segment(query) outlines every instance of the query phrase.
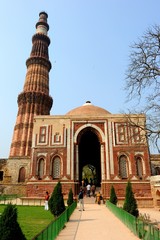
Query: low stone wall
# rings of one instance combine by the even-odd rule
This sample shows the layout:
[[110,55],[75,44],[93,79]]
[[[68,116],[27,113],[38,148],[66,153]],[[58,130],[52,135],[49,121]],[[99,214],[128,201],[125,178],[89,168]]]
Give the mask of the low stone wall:
[[1,186],[3,186],[3,190],[2,194],[6,194],[7,195],[11,194],[15,194],[23,196],[26,196],[26,183],[20,183],[16,184],[4,184],[0,185]]
[[[38,198],[34,197],[36,198],[28,197],[24,197],[20,198],[12,199],[4,200],[0,200],[0,204],[4,204],[6,205],[10,203],[18,205],[29,206],[44,206],[44,198]],[[64,199],[64,202],[66,206],[67,204],[67,199]]]
[[[45,196],[45,192],[48,191],[50,195],[51,195],[54,189],[58,182],[59,181],[45,181],[47,182],[41,181],[31,181],[27,183],[26,191],[26,195],[24,196],[31,197],[41,197],[41,198]],[[61,182],[63,195],[65,199],[68,198],[68,194],[71,187],[72,189],[73,195],[76,196],[79,192],[79,183],[75,182],[70,182],[64,181],[62,180]]]
[[[137,204],[139,209],[140,208],[153,208],[153,198],[152,197],[150,198],[136,198]],[[116,206],[122,207],[124,203],[124,198],[119,198],[118,201],[118,205]]]
[[41,198],[31,198],[23,197],[21,198],[12,199],[6,200],[2,200],[1,199],[0,204],[8,204],[10,203],[18,205],[31,206],[44,206],[44,197],[43,199]]

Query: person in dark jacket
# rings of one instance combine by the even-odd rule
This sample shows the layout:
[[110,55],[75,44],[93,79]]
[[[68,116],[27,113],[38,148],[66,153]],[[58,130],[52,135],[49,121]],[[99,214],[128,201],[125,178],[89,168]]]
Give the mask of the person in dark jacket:
[[84,193],[82,188],[81,187],[78,197],[79,203],[79,207],[80,207],[79,211],[84,211],[84,198],[83,200]]

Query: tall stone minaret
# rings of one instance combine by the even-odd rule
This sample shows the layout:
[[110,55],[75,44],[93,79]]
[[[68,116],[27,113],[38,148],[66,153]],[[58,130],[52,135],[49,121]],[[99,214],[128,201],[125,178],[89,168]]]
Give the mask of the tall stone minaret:
[[50,43],[50,39],[47,35],[49,28],[47,21],[48,15],[44,12],[39,13],[39,20],[36,25],[36,34],[32,38],[32,48],[30,56],[26,61],[27,71],[24,85],[23,92],[19,94],[18,99],[18,112],[15,126],[14,128],[13,137],[10,150],[10,158],[19,157],[30,157],[31,155],[32,136],[33,128],[33,120],[35,115],[49,115],[52,105],[53,101],[49,94],[49,72],[51,68],[51,64],[49,60],[48,47]]

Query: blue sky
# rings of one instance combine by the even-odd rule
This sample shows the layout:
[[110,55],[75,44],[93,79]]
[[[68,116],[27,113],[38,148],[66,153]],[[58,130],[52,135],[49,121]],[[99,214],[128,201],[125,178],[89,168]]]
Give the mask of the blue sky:
[[0,101],[1,116],[0,121],[0,158],[7,158],[9,155],[9,151],[18,108],[17,101],[18,94],[23,91],[24,82],[27,69],[25,63],[30,54],[32,45],[31,39],[35,32],[35,25],[39,18],[39,12],[44,11],[48,12],[48,22],[50,27],[49,36],[51,40],[51,44],[49,48],[49,54],[52,67],[50,74],[50,94],[54,99],[51,115],[64,114],[74,108],[83,105],[88,99],[95,105],[106,109],[112,113],[120,113],[126,111],[130,107],[131,103],[125,103],[126,98],[126,94],[124,90],[125,80],[125,73],[127,69],[131,44],[144,34],[147,28],[160,23],[160,13],[159,15],[160,4],[160,0],[54,0],[26,0],[28,1],[16,0],[12,1],[8,0],[4,1],[0,0],[0,6],[1,12],[0,16],[1,28],[0,47],[1,45],[0,63],[1,88]]

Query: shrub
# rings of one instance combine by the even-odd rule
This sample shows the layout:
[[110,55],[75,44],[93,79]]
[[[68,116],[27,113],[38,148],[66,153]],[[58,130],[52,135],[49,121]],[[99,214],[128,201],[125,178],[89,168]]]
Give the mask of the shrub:
[[110,197],[109,201],[113,204],[116,205],[118,200],[116,194],[113,184],[110,191]]
[[[144,222],[146,223],[150,223],[151,222],[150,215],[145,213],[144,214],[140,213],[139,215],[139,219]],[[156,225],[156,222],[155,223]]]
[[73,195],[72,188],[70,188],[70,190],[68,194],[68,196],[67,205],[70,206],[73,202]]
[[138,211],[136,199],[135,200],[134,194],[132,190],[132,186],[129,180],[126,187],[126,192],[125,199],[123,207],[124,210],[136,217],[140,216],[139,215],[139,211]]
[[0,218],[0,239],[3,240],[10,240],[14,239],[19,240],[26,240],[26,238],[21,229],[18,222],[17,221],[17,209],[15,205],[12,205],[10,202],[5,208]]
[[62,187],[60,182],[58,182],[53,191],[48,203],[49,205],[49,209],[53,215],[57,217],[58,216],[63,212],[65,211],[65,207],[64,202],[62,191]]

